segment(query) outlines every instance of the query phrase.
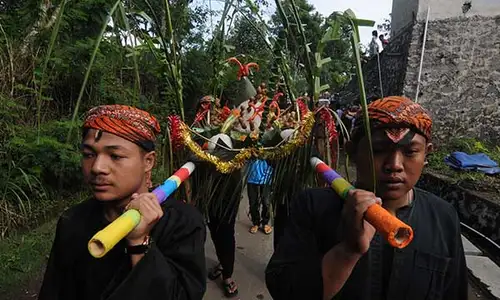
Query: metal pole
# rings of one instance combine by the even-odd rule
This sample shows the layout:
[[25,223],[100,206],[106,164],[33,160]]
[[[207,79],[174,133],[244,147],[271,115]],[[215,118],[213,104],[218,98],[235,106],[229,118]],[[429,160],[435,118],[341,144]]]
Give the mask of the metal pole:
[[466,228],[471,231],[475,234],[479,236],[484,239],[499,250],[500,252],[500,246],[497,244],[492,240],[481,233],[473,228],[462,222],[460,222],[460,225]]
[[[377,57],[378,67],[379,83],[380,86],[381,98],[384,98],[384,95],[382,82],[381,73],[380,58],[379,53],[377,48]],[[378,47],[378,44],[377,45]]]
[[428,7],[427,14],[424,31],[423,41],[421,53],[420,64],[418,76],[416,93],[415,98],[415,103],[418,103],[418,100],[420,89],[421,74],[422,72],[424,55],[426,42],[428,26],[429,17],[430,13],[430,4]]

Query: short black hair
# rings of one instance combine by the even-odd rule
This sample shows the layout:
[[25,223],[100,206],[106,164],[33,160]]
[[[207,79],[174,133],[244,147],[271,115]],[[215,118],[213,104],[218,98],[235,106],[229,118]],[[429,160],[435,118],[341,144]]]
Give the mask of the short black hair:
[[372,36],[378,36],[378,32],[379,31],[376,30],[372,31]]

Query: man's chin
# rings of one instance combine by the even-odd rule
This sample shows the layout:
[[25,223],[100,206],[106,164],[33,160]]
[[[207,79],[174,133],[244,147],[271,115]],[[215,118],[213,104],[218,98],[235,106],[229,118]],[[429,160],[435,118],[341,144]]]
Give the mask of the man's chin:
[[405,196],[406,192],[407,191],[401,190],[383,190],[379,193],[381,194],[377,193],[378,195],[382,200],[383,201],[391,201],[400,199]]
[[120,197],[112,193],[106,193],[98,192],[94,192],[93,195],[94,199],[101,202],[112,202],[118,200]]

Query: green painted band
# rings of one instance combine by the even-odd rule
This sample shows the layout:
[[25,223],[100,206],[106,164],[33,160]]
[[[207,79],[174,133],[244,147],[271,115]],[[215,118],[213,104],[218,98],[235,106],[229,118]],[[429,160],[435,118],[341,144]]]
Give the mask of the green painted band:
[[129,209],[131,210],[127,210],[122,216],[122,217],[126,218],[130,218],[134,223],[136,227],[140,222],[141,218],[141,215],[139,211],[135,209]]
[[345,189],[342,193],[341,197],[342,199],[346,199],[348,196],[349,191],[355,189],[355,187],[353,186],[348,187],[350,188]]

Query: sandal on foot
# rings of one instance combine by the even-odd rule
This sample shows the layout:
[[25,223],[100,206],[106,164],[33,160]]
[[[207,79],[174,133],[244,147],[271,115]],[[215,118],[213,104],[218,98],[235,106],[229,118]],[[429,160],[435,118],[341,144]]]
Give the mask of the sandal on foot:
[[222,268],[220,264],[218,264],[210,270],[209,270],[208,274],[208,278],[211,280],[214,280],[220,277],[222,273]]
[[257,233],[259,228],[257,225],[252,225],[254,226],[250,227],[249,232],[253,234]]
[[238,288],[235,281],[233,280],[232,279],[229,283],[225,282],[223,282],[223,285],[225,297],[230,298],[234,297],[238,295]]
[[266,235],[267,235],[271,234],[273,230],[271,226],[267,225],[264,225],[263,230]]

